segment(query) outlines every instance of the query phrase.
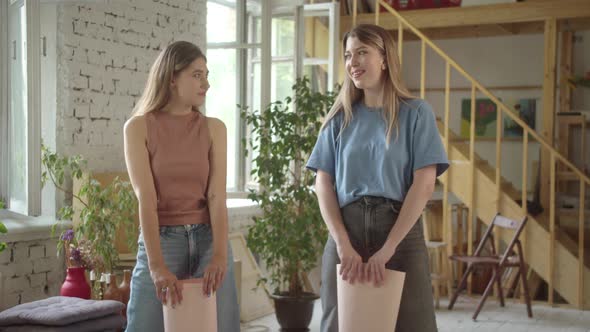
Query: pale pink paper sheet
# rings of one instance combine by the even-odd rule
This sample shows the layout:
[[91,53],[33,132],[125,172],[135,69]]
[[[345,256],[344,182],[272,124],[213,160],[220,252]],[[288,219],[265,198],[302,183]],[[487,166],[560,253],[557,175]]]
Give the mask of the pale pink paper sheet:
[[[373,283],[359,283],[357,280],[353,285],[346,281],[342,280],[342,276],[338,273],[337,281],[338,311],[339,332],[357,332],[361,331],[370,332],[393,332],[395,329],[405,276],[406,273],[392,270],[386,270],[385,283],[380,287],[375,287]],[[336,270],[340,269],[339,263]]]
[[164,323],[166,332],[186,332],[190,331],[211,332],[217,332],[217,322],[216,299],[215,293],[210,297],[203,296],[202,285],[202,279],[189,279],[187,280],[181,280],[183,287],[182,293],[183,297],[182,303],[172,308],[167,300],[168,305],[163,305]]

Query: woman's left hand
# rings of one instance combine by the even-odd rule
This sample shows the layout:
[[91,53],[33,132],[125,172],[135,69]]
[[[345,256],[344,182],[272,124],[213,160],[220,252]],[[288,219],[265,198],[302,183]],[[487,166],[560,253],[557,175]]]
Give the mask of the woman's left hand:
[[374,281],[376,287],[380,287],[384,283],[386,274],[385,273],[385,265],[391,258],[395,254],[396,248],[395,246],[389,245],[386,243],[383,247],[372,256],[365,265],[365,276],[367,277],[367,281]]
[[209,296],[218,289],[221,285],[224,279],[226,273],[227,267],[227,258],[220,255],[216,255],[214,254],[211,260],[205,269],[203,280],[203,292],[205,296]]

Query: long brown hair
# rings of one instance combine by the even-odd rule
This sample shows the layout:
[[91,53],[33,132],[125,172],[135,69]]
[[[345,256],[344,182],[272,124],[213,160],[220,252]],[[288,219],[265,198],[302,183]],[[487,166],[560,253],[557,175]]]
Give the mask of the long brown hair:
[[[171,93],[169,84],[174,76],[187,67],[195,60],[199,58],[206,59],[205,55],[198,46],[186,41],[178,41],[170,44],[163,49],[158,56],[150,69],[145,87],[141,96],[134,108],[132,115],[140,115],[155,111],[160,110],[170,101]],[[195,112],[199,109],[193,109]]]
[[[396,43],[390,33],[381,27],[370,24],[360,24],[345,34],[342,42],[344,51],[346,48],[347,40],[352,37],[358,38],[361,43],[371,46],[377,49],[381,54],[387,67],[383,89],[383,104],[384,114],[387,124],[387,144],[389,143],[393,128],[397,126],[399,103],[407,99],[415,98],[406,88],[401,78],[401,68]],[[341,127],[342,130],[349,124],[353,116],[352,105],[359,101],[363,96],[363,90],[356,87],[349,76],[345,75],[344,82],[334,104],[330,110],[323,124],[322,129],[326,126],[326,124],[340,112],[344,112],[344,120]]]

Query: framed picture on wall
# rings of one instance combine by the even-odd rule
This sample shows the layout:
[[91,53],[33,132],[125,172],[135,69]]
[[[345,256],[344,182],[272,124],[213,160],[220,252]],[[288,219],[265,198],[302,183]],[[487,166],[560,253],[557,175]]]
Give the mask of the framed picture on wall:
[[[533,129],[535,129],[536,115],[536,98],[523,98],[525,99],[507,100],[505,102],[506,105],[517,112],[522,120],[529,126]],[[513,137],[522,137],[523,133],[523,128],[519,125],[508,116],[504,115],[503,117],[504,127],[503,133],[504,137],[508,138]]]
[[[496,137],[497,111],[497,105],[488,98],[477,98],[475,104],[475,139],[491,139]],[[462,99],[461,108],[461,137],[469,140],[470,134],[471,112],[471,98]]]

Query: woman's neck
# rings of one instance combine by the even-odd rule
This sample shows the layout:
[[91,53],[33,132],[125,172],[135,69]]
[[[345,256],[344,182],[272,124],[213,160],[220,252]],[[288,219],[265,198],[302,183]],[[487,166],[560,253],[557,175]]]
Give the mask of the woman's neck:
[[365,89],[363,90],[364,94],[363,100],[364,104],[368,107],[375,108],[384,106],[383,105],[383,86],[381,86],[375,89]]
[[171,101],[167,104],[167,105],[163,107],[162,111],[167,112],[171,114],[178,115],[187,114],[191,112],[193,107],[189,104],[184,104],[179,102]]

